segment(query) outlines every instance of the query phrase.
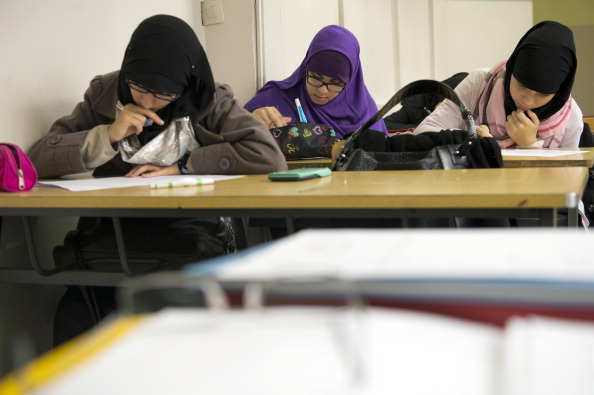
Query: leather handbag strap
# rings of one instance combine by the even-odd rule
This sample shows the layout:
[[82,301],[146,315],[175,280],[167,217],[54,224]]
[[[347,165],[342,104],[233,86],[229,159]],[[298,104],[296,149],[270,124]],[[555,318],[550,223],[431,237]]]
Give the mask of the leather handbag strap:
[[467,126],[468,136],[464,142],[460,144],[455,154],[461,156],[468,154],[471,146],[478,137],[475,124],[472,115],[466,106],[457,95],[454,90],[444,83],[434,80],[418,80],[408,84],[395,93],[392,97],[376,114],[363,124],[353,133],[348,137],[341,150],[336,157],[337,164],[346,160],[348,156],[354,148],[354,142],[358,136],[382,118],[395,106],[408,97],[424,94],[438,94],[450,100],[459,106],[462,116]]

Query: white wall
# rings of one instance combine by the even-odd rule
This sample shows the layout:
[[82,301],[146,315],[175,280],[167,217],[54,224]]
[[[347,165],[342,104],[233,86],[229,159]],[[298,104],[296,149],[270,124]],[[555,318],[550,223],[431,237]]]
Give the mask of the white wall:
[[225,83],[232,87],[235,96],[242,105],[253,96],[256,90],[256,59],[255,55],[256,47],[255,12],[254,0],[223,0],[223,10],[225,22],[221,24],[210,25],[203,28],[205,33],[205,47],[215,80],[221,83]]
[[443,79],[457,72],[475,68],[489,67],[502,60],[507,59],[520,39],[532,25],[532,1],[524,0],[433,0],[435,54],[436,64],[436,78]]
[[160,13],[176,15],[202,31],[200,20],[194,24],[195,7],[199,7],[199,2],[190,0],[105,0],[97,1],[75,0],[20,0],[16,1],[0,0],[0,106],[3,125],[0,129],[0,140],[15,143],[27,148],[40,136],[44,134],[58,117],[70,113],[76,103],[82,100],[83,94],[93,76],[119,69],[126,45],[132,32],[139,22],[149,16]]
[[264,81],[283,79],[293,73],[305,57],[309,44],[317,32],[326,25],[339,24],[339,2],[335,0],[302,0],[298,1],[278,0],[262,0],[260,4],[262,15],[261,34],[263,41],[263,49],[259,59],[263,62]]

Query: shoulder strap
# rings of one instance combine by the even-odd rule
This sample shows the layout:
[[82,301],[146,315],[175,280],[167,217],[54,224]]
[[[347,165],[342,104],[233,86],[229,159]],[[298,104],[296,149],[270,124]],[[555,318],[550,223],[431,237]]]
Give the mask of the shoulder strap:
[[373,116],[348,137],[341,150],[336,157],[337,164],[345,160],[354,148],[355,139],[362,133],[382,118],[387,112],[406,98],[423,94],[438,94],[450,100],[460,107],[462,116],[465,121],[469,133],[467,138],[460,146],[456,154],[461,156],[467,154],[473,141],[477,139],[476,127],[472,115],[466,106],[449,86],[439,81],[433,80],[418,80],[408,84],[395,93],[391,99]]

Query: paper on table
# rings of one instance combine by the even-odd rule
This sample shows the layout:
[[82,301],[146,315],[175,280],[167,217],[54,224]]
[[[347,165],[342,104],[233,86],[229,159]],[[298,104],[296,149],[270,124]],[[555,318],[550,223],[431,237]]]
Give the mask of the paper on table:
[[505,341],[503,351],[503,395],[528,395],[537,394],[541,395],[576,394],[593,394],[594,388],[594,323],[588,322],[540,317],[533,317],[525,318],[515,317],[506,324]]
[[557,150],[523,149],[501,149],[502,156],[511,156],[532,157],[530,156],[539,157],[553,157],[569,155],[582,153],[582,151],[576,150]]
[[[95,178],[68,180],[38,182],[37,186],[44,187],[57,187],[73,191],[84,191],[115,188],[121,188],[139,186],[148,186],[155,182],[170,182],[182,178],[187,178],[189,175],[181,175],[177,176],[164,176],[147,178],[139,177],[130,178],[126,177],[117,177]],[[216,181],[225,180],[243,177],[243,176],[206,175],[196,175],[195,178],[212,178]]]
[[[527,229],[420,230],[378,229],[345,229],[305,230],[225,264],[214,267],[216,277],[229,280],[273,280],[285,278],[329,277],[355,280],[401,278],[501,278],[516,279],[594,282],[594,251],[591,247],[594,237],[588,233],[573,229],[553,230],[531,228]],[[563,248],[509,248],[521,240],[523,245],[536,246],[563,246]],[[188,269],[200,271],[200,264]]]
[[[390,393],[423,395],[427,394],[486,395],[526,395],[591,394],[594,383],[592,372],[594,349],[594,323],[538,317],[516,317],[503,328],[432,314],[394,309],[369,308],[357,311],[327,308],[275,307],[260,311],[210,312],[204,309],[165,309],[146,318],[133,329],[90,357],[35,388],[37,395],[52,395],[121,393],[158,394],[277,394],[376,395]],[[21,378],[23,388],[31,388],[26,375],[16,376]],[[62,360],[68,360],[69,354],[62,354]]]
[[414,394],[491,395],[499,373],[498,357],[502,334],[500,328],[429,314],[398,310],[374,309],[352,311],[330,308],[314,308],[278,307],[259,311],[209,312],[203,309],[179,309],[163,310],[148,318],[134,330],[105,348],[103,352],[37,390],[40,395],[61,394],[129,393],[148,394],[283,394],[370,395],[390,393]]

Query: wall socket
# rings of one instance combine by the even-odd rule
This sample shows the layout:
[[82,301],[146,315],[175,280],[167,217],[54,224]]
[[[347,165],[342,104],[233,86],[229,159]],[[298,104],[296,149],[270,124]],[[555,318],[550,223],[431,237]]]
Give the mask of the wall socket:
[[222,0],[205,0],[201,2],[202,25],[205,26],[216,24],[224,23],[224,17]]

